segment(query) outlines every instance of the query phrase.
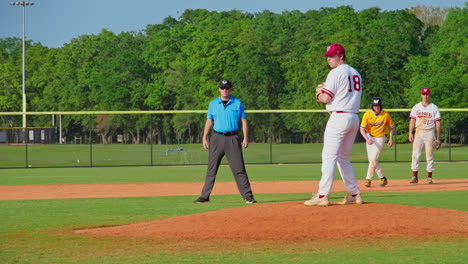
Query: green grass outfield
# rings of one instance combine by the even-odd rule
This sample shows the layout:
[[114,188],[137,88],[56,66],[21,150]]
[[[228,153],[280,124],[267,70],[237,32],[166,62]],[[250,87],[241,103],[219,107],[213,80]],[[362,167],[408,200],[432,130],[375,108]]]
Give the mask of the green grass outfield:
[[[210,204],[196,205],[192,203],[196,196],[107,198],[97,199],[72,199],[0,201],[0,263],[466,263],[468,259],[468,237],[393,238],[383,239],[358,238],[335,241],[290,241],[286,243],[279,241],[221,242],[213,249],[208,242],[174,241],[169,239],[157,240],[80,236],[71,234],[72,229],[124,224],[245,206],[239,195],[215,195]],[[165,182],[204,181],[205,166],[163,167],[148,167],[68,168],[30,169],[0,169],[0,185],[133,182]],[[468,190],[413,193],[364,193],[364,199],[369,202],[432,207],[468,211]],[[320,176],[320,164],[304,164],[300,165],[247,165],[247,171],[252,181],[309,180],[318,180]],[[434,178],[455,179],[468,178],[468,162],[452,162],[435,164]],[[303,201],[310,198],[310,193],[291,193],[287,194],[257,194],[256,198],[262,203],[272,203],[282,201]],[[391,179],[410,179],[409,162],[381,164],[391,184]],[[228,166],[221,166],[218,181],[233,181],[232,176]],[[367,164],[358,163],[353,165],[360,180],[364,178]],[[345,193],[333,193],[330,198],[332,202],[340,200]]]
[[[180,165],[197,164],[202,165],[207,164],[208,156],[208,151],[204,150],[201,144],[157,145],[153,145],[152,150],[150,145],[114,144],[104,145],[100,144],[91,146],[83,144],[69,144],[63,145],[54,144],[50,145],[28,145],[27,149],[28,167],[90,167],[92,157],[92,166],[152,165]],[[267,144],[250,144],[248,148],[244,150],[244,156],[246,163],[251,164],[286,163],[317,163],[321,161],[322,144]],[[26,146],[0,145],[0,168],[26,167]],[[468,161],[468,145],[453,145],[449,148],[446,144],[439,150],[434,152],[435,161]],[[394,148],[384,147],[380,157],[380,162],[411,161],[412,144],[399,144]],[[364,143],[354,144],[350,158],[352,162],[367,162],[367,153]],[[421,156],[421,161],[425,160],[424,152]],[[183,151],[173,151],[176,149],[183,149]]]

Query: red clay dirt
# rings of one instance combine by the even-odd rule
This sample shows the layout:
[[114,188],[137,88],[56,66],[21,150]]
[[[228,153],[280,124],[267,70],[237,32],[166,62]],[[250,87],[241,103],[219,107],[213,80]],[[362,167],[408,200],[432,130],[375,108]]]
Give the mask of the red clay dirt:
[[96,236],[116,236],[146,238],[156,238],[201,239],[266,240],[342,239],[356,237],[420,237],[453,235],[468,236],[468,212],[433,208],[372,203],[357,205],[333,205],[326,207],[312,207],[306,206],[301,202],[284,202],[268,204],[256,204],[238,208],[233,208],[140,223],[120,226],[76,230],[75,233]]
[[[328,207],[311,207],[303,205],[303,202],[287,202],[263,204],[259,203],[239,208],[227,209],[128,225],[77,230],[74,233],[95,236],[115,236],[157,239],[164,238],[191,239],[269,240],[339,239],[355,237],[402,237],[457,236],[468,237],[468,212],[463,211],[399,205],[368,203],[361,205],[338,205],[333,203]],[[54,199],[75,198],[136,197],[153,196],[199,195],[203,184],[199,182],[190,182],[186,183],[132,183],[110,184],[68,184],[46,185],[0,186],[0,200]],[[436,179],[434,184],[428,184],[422,179],[419,184],[409,184],[409,180],[390,180],[387,187],[374,186],[370,188],[364,187],[364,181],[357,181],[365,198],[365,192],[395,192],[468,190],[468,179]],[[318,181],[290,181],[286,182],[252,182],[252,188],[255,194],[264,193],[306,193],[318,190]],[[239,194],[234,182],[217,182],[212,194]],[[346,192],[342,181],[336,180],[331,192]],[[192,206],[205,206],[202,204],[195,204]]]
[[[13,186],[0,185],[0,200],[62,199],[71,198],[99,198],[122,197],[140,197],[163,196],[199,195],[203,186],[203,182],[164,182],[162,183],[122,183],[100,184],[60,184],[38,185],[25,185]],[[362,192],[410,192],[433,191],[464,190],[468,190],[468,179],[435,179],[433,184],[427,184],[425,179],[421,179],[419,184],[409,184],[409,180],[390,180],[386,187],[379,187],[377,179],[372,183],[376,185],[366,189],[364,180],[357,181]],[[254,194],[265,193],[308,193],[317,191],[318,187],[318,181],[275,181],[265,182],[251,182],[252,188]],[[211,195],[228,194],[239,194],[235,182],[217,182]],[[332,192],[346,192],[346,188],[341,180],[335,180],[333,187]]]

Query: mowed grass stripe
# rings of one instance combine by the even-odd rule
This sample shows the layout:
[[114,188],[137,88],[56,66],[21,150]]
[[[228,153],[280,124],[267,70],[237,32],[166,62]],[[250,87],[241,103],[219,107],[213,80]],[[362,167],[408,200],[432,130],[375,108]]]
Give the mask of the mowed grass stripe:
[[[119,167],[68,168],[13,169],[6,169],[0,170],[0,185],[58,184],[85,183],[125,183],[148,182],[203,182],[206,174],[206,165],[202,166],[175,166],[171,167],[165,166]],[[263,165],[247,165],[246,169],[251,181],[297,181],[320,180],[321,174],[321,164],[311,164]],[[461,179],[468,178],[468,162],[436,162],[433,175],[434,179]],[[397,163],[382,163],[381,165],[387,178],[391,181],[393,179],[410,179],[412,175],[409,162],[399,162]],[[217,177],[217,181],[235,181],[228,165],[221,165]],[[352,163],[358,180],[362,180],[366,178],[368,163]],[[420,176],[423,180],[426,176],[425,163],[420,163]],[[337,171],[336,180],[340,180],[340,175]]]

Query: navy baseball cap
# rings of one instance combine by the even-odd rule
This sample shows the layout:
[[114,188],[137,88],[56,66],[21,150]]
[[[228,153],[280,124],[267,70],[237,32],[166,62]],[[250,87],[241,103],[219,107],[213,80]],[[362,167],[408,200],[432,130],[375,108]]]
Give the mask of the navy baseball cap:
[[230,80],[224,79],[220,81],[219,88],[232,88],[232,84]]
[[376,97],[372,98],[371,102],[371,106],[378,105],[382,105],[382,101],[380,97]]

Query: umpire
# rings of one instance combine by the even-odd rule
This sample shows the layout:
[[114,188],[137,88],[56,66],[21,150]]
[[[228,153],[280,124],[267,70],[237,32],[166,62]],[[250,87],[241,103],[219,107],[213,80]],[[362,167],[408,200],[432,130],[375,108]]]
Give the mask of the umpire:
[[[248,128],[245,111],[241,101],[231,96],[232,88],[232,82],[226,79],[222,79],[219,86],[220,97],[215,99],[210,102],[203,137],[203,147],[209,151],[209,157],[205,183],[200,196],[194,203],[205,203],[210,202],[209,198],[215,183],[216,175],[222,158],[226,155],[237,185],[239,191],[246,203],[257,203],[253,196],[249,180],[246,171],[243,158],[242,147],[248,148]],[[239,134],[239,120],[241,121],[244,138],[242,142]],[[208,135],[212,127],[214,129],[209,144],[208,141]]]

